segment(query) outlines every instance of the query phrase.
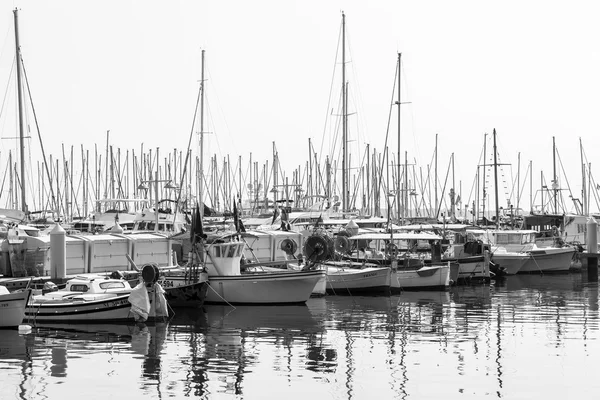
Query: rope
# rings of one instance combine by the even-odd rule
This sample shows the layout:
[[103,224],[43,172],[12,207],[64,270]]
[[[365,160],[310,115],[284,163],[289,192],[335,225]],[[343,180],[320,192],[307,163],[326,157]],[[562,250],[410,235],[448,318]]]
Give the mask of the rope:
[[537,262],[537,261],[533,255],[533,254],[530,253],[530,256],[535,263],[538,268],[539,272],[543,275],[543,272],[541,268]]
[[234,309],[236,309],[236,307],[235,307],[225,299],[209,284],[208,283],[208,287],[228,305]]

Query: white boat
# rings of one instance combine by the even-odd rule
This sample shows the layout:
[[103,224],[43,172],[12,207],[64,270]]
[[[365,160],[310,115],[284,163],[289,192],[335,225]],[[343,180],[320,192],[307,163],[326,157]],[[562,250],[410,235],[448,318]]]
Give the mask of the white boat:
[[25,310],[31,294],[31,290],[29,289],[16,292],[10,293],[6,287],[0,285],[0,328],[15,328],[22,324],[25,314]]
[[408,290],[445,290],[449,288],[451,282],[450,278],[451,270],[450,262],[445,263],[425,265],[419,268],[391,268],[391,288],[393,292]]
[[554,247],[545,247],[541,248],[537,246],[536,241],[537,232],[533,230],[468,230],[469,235],[493,246],[503,247],[508,252],[526,253],[528,257],[527,261],[523,264],[518,273],[527,273],[568,272],[571,268],[572,260],[578,249],[572,246]]
[[[25,311],[26,320],[33,324],[37,322],[61,322],[65,323],[133,321],[135,313],[133,312],[130,296],[134,291],[127,280],[109,278],[100,276],[96,277],[85,276],[71,279],[67,282],[65,288],[40,295],[32,296]],[[158,285],[154,285],[148,293],[153,299],[148,315],[151,318],[167,315],[166,302],[160,299],[161,291],[157,289]]]
[[577,250],[572,247],[554,248],[547,247],[534,249],[528,252],[530,257],[518,273],[553,272],[567,272],[571,270],[573,258]]
[[209,277],[209,287],[207,291],[205,303],[210,304],[283,304],[305,303],[310,297],[318,281],[327,273],[323,270],[294,271],[243,273],[240,272],[240,263],[245,243],[240,241],[238,233],[229,233],[212,239],[210,243],[204,245],[206,256],[205,264]]
[[[162,199],[153,207],[148,207],[137,213],[134,219],[133,232],[160,232],[170,236],[182,232],[185,228],[188,222],[186,220],[186,214],[177,206],[175,201],[167,199]],[[174,209],[168,205],[173,204]]]
[[[274,267],[260,265],[246,264],[245,267],[245,271],[254,273],[259,272],[272,272],[295,271],[302,271],[305,265],[299,265],[289,263],[291,264],[287,264],[287,269],[283,269]],[[311,294],[311,297],[321,297],[327,295],[327,268],[324,266],[319,264],[314,267],[314,269],[321,269],[326,272],[320,278],[317,282]]]
[[327,261],[322,264],[327,267],[327,293],[338,295],[375,294],[389,294],[391,285],[391,269],[388,267],[381,267],[374,264],[363,263],[348,261]]
[[82,232],[94,233],[107,231],[112,228],[117,224],[127,233],[133,229],[136,216],[136,209],[145,207],[149,201],[142,199],[120,199],[102,199],[96,201],[97,205],[102,211],[96,211],[86,218],[72,223],[72,229]]
[[526,262],[530,259],[530,255],[528,253],[518,252],[508,252],[504,247],[492,247],[492,251],[491,258],[492,262],[496,264],[498,268],[502,270],[505,275],[514,275],[518,273]]

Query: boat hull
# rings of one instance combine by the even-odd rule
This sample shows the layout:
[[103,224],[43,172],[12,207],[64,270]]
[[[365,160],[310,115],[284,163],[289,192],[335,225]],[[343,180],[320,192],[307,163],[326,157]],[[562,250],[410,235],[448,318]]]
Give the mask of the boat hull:
[[393,292],[400,292],[406,290],[445,290],[449,288],[450,282],[450,273],[451,269],[449,264],[431,265],[426,265],[416,269],[407,269],[399,268],[392,271],[392,286],[391,288]]
[[310,297],[318,281],[327,273],[323,269],[314,271],[282,272],[267,272],[228,276],[210,276],[209,285],[206,295],[205,304],[238,304],[243,305],[274,304],[298,304],[305,303]]
[[25,317],[27,321],[31,323],[42,322],[58,322],[71,323],[94,322],[133,321],[133,315],[131,312],[131,305],[128,300],[130,294],[126,294],[103,299],[88,301],[58,302],[39,302],[41,303],[30,302],[25,311]]
[[208,281],[196,282],[197,283],[177,282],[176,278],[168,277],[160,284],[165,290],[164,296],[171,307],[202,307],[205,301],[208,288]]
[[514,275],[520,272],[522,268],[529,259],[529,257],[524,253],[498,252],[494,252],[492,256],[492,261],[500,267],[502,268],[505,275]]
[[473,256],[461,258],[457,260],[459,267],[458,282],[470,282],[476,280],[480,280],[485,281],[490,279],[489,260],[483,255],[478,256]]
[[518,273],[564,273],[569,272],[576,249],[572,248],[542,248],[529,252],[530,256],[523,266]]
[[23,291],[0,295],[0,328],[16,328],[23,322],[28,301],[31,295],[31,290],[28,289]]
[[337,295],[346,295],[369,294],[373,295],[382,294],[389,294],[391,289],[391,268],[385,267],[349,268],[342,266],[327,265],[327,293]]

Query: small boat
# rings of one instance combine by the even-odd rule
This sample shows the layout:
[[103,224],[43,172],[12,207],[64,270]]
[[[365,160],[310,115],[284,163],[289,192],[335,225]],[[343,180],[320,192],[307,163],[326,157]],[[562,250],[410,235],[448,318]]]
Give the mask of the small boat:
[[458,264],[454,263],[453,267],[451,262],[444,262],[446,263],[424,264],[419,268],[392,268],[392,281],[391,288],[393,292],[409,290],[448,290],[451,282],[450,276],[453,269],[458,273]]
[[240,266],[244,246],[244,242],[239,240],[239,234],[230,232],[220,236],[213,237],[203,244],[206,258],[205,264],[209,277],[209,287],[207,291],[205,303],[210,304],[298,304],[305,303],[310,297],[318,281],[324,277],[327,271],[321,269],[315,270],[268,272],[251,272],[241,273]]
[[27,289],[11,293],[10,293],[6,287],[0,285],[0,328],[15,328],[22,324],[25,314],[26,307],[31,295],[31,289]]
[[382,267],[375,264],[364,263],[349,261],[327,261],[322,264],[327,267],[327,293],[338,295],[351,295],[364,294],[375,295],[379,294],[383,295],[390,294],[391,286],[391,269],[387,267]]
[[[144,309],[146,305],[143,300],[151,297],[153,301],[149,301],[146,318],[154,318],[168,315],[166,304],[160,285],[140,283],[134,290],[127,280],[98,276],[82,276],[68,280],[64,289],[57,290],[38,295],[32,296],[25,311],[26,320],[34,324],[38,322],[53,322],[76,323],[130,321],[139,320],[140,308]],[[142,299],[142,302],[136,302],[135,298]]]

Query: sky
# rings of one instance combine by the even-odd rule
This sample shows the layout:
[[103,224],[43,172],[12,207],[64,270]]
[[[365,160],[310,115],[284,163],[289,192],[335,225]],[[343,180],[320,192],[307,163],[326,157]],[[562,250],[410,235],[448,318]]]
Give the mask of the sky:
[[531,161],[534,186],[540,188],[542,172],[549,186],[553,171],[552,142],[554,137],[562,165],[558,165],[560,189],[571,188],[574,197],[581,197],[580,140],[594,173],[593,155],[599,143],[596,120],[600,106],[600,58],[598,14],[600,7],[595,1],[518,1],[488,2],[464,0],[450,1],[164,1],[10,1],[0,2],[0,86],[4,96],[0,127],[2,138],[0,159],[5,170],[7,148],[15,148],[15,132],[9,121],[16,115],[8,106],[15,94],[6,92],[14,53],[13,8],[19,8],[19,36],[25,67],[46,153],[59,157],[73,145],[76,155],[83,148],[103,152],[107,142],[122,149],[159,148],[161,153],[187,149],[201,77],[201,53],[205,50],[206,104],[206,154],[249,160],[272,163],[273,145],[277,149],[282,168],[289,174],[307,161],[309,139],[318,153],[327,155],[339,138],[334,132],[338,103],[335,92],[341,88],[339,46],[342,11],[346,19],[350,146],[359,154],[366,144],[381,151],[389,132],[388,146],[393,154],[397,149],[396,109],[390,114],[398,54],[402,53],[401,92],[401,153],[408,152],[408,161],[425,170],[431,165],[437,136],[439,180],[443,182],[453,153],[456,188],[463,200],[474,199],[473,183],[485,140],[495,128],[501,164],[508,190],[517,176],[519,158],[522,196],[529,203],[529,183],[523,180]]

